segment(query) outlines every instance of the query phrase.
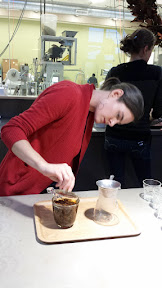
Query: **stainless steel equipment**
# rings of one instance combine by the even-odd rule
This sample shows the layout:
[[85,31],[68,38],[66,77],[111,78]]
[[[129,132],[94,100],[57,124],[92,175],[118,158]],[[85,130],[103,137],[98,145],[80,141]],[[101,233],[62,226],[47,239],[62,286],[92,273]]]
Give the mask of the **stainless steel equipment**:
[[36,96],[37,94],[37,83],[35,82],[33,82],[33,78],[31,74],[29,72],[29,68],[28,64],[24,64],[20,66],[20,71],[19,71],[16,69],[12,68],[9,70],[8,71],[5,79],[3,82],[4,86],[6,90],[7,95],[19,95],[23,96],[28,95],[32,95]]
[[[42,35],[39,40],[39,54],[38,61],[41,66],[41,70],[39,76],[39,80],[36,76],[38,83],[43,82],[45,87],[43,88],[45,88],[55,83],[63,80],[64,78],[63,77],[64,65],[76,65],[77,47],[77,39],[73,37],[75,36],[77,32],[75,31],[64,31],[62,34],[65,36],[58,36]],[[67,35],[69,35],[72,37],[67,37]]]
[[20,72],[21,84],[20,91],[20,95],[26,95],[26,84],[28,80],[29,82],[29,68],[28,64],[23,64],[25,65],[21,65],[20,68]]

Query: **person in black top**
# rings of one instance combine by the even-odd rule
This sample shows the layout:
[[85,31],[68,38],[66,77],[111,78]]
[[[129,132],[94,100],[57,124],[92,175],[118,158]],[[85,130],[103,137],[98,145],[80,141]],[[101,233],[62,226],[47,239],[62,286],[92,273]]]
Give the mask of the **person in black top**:
[[111,77],[118,77],[122,81],[132,83],[140,89],[143,95],[144,101],[144,114],[137,124],[131,123],[127,125],[115,125],[114,127],[106,126],[104,149],[106,150],[107,160],[106,172],[115,175],[115,179],[120,182],[123,188],[129,188],[125,182],[126,160],[127,159],[131,160],[139,183],[134,187],[142,187],[142,181],[147,178],[151,178],[151,151],[150,146],[151,142],[150,123],[150,114],[152,111],[152,117],[155,119],[162,116],[162,70],[160,66],[152,65],[147,64],[155,44],[155,36],[151,31],[145,28],[135,30],[131,35],[127,35],[120,43],[120,49],[127,54],[130,55],[130,62],[121,64],[112,68],[108,73],[102,87],[103,89],[107,79]]

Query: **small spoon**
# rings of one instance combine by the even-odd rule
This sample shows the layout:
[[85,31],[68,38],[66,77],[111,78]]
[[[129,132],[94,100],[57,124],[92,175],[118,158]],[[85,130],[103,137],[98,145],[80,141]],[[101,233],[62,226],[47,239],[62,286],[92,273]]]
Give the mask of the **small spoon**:
[[114,175],[110,175],[109,179],[112,180],[114,179]]
[[55,193],[55,189],[52,187],[48,187],[46,190],[48,194],[52,194],[54,197]]
[[54,187],[49,187],[46,189],[48,194],[52,194],[55,198],[56,202],[59,198],[59,200],[62,199],[63,199],[63,201],[67,199],[68,199],[72,202],[70,203],[76,204],[78,200],[77,201],[78,197],[72,192],[67,192],[63,190],[59,189],[55,189]]

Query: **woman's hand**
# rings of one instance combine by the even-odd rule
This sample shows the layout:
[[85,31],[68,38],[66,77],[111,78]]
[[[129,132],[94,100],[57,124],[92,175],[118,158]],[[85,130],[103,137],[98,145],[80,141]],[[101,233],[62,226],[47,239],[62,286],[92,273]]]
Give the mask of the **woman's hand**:
[[57,183],[55,187],[59,187],[59,189],[62,189],[66,191],[72,191],[73,188],[75,183],[75,178],[71,168],[68,164],[65,163],[61,164],[53,164],[47,163],[42,167],[42,171],[40,171],[43,175],[48,177],[53,181]]
[[72,191],[73,188],[75,183],[75,178],[71,168],[68,164],[65,163],[61,164],[52,164],[47,162],[40,154],[35,151],[27,140],[22,140],[15,142],[13,146],[12,147],[12,152],[19,158],[27,164],[35,169],[41,173],[45,176],[49,177],[51,180],[57,182],[56,186],[60,188],[61,189],[68,191]]

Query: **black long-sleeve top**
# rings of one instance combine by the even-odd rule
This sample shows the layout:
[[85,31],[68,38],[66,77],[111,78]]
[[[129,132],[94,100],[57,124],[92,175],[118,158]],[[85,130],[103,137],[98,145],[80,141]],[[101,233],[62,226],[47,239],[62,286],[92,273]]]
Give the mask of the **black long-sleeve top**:
[[147,64],[147,62],[143,60],[136,60],[131,62],[121,64],[115,67],[111,68],[106,77],[106,79],[111,77],[115,77],[119,78],[121,82],[126,82],[131,83],[138,87],[141,91],[144,98],[144,114],[142,118],[136,124],[132,123],[124,125],[115,125],[114,127],[106,126],[106,135],[123,139],[144,140],[148,138],[150,134],[150,112],[152,108],[152,117],[156,119],[162,116],[162,70],[160,66],[152,65]]

